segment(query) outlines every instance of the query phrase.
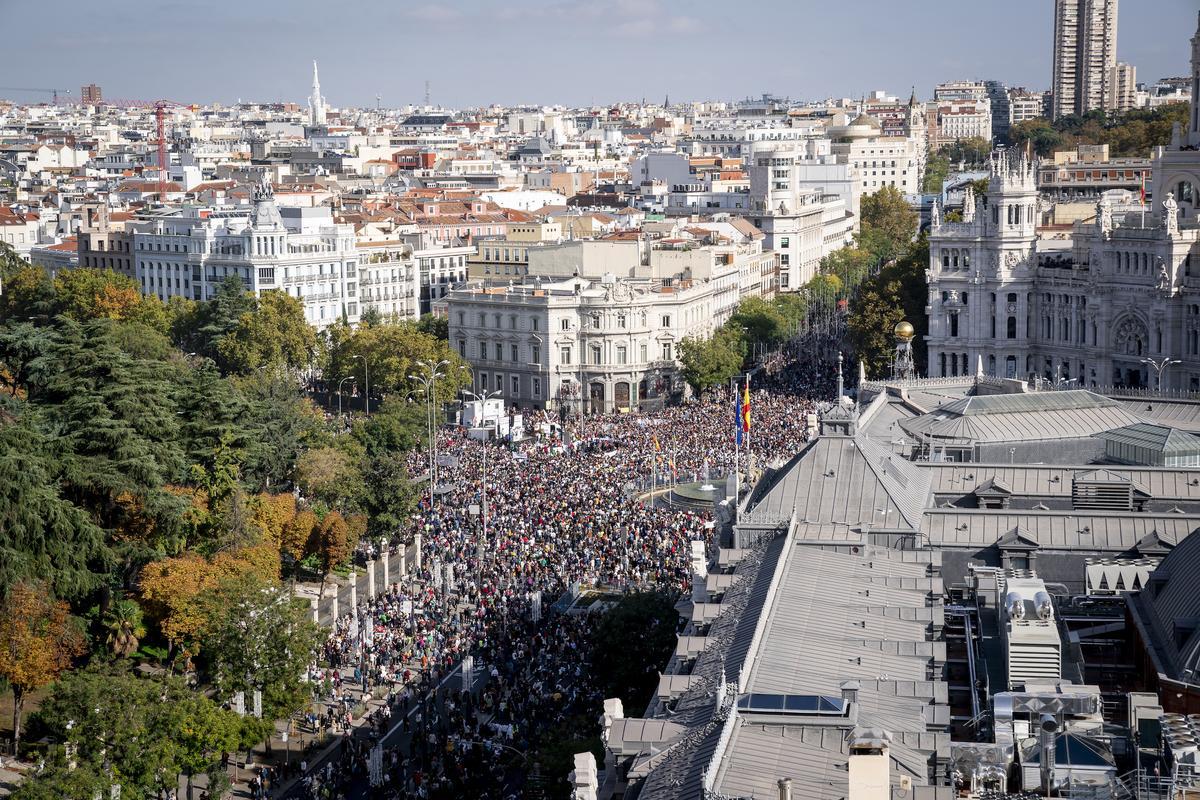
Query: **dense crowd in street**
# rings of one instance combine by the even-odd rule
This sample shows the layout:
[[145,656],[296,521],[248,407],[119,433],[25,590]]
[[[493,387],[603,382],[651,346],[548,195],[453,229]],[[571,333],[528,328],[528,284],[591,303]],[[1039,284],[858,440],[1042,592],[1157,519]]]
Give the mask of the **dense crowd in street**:
[[[426,494],[413,516],[408,537],[420,536],[420,566],[337,620],[312,675],[323,709],[309,718],[313,728],[348,735],[341,758],[313,771],[303,782],[301,797],[513,797],[522,795],[534,725],[546,727],[581,713],[598,715],[603,699],[589,688],[586,674],[589,617],[555,613],[550,605],[574,586],[687,590],[692,540],[711,546],[714,523],[709,513],[638,501],[634,488],[650,486],[652,465],[657,465],[655,483],[722,478],[733,469],[735,395],[729,387],[684,404],[650,413],[577,418],[560,427],[557,419],[527,412],[524,441],[483,443],[470,439],[462,429],[446,428],[438,433],[439,473],[433,500]],[[747,444],[758,464],[778,463],[800,450],[808,436],[806,418],[827,382],[790,367],[763,371],[751,393],[751,429]],[[382,739],[386,794],[365,795],[370,747]],[[366,691],[387,699],[353,738],[349,737],[351,710]],[[472,692],[463,692],[462,679],[445,680],[468,653],[473,656],[479,677]],[[412,453],[409,470],[418,476],[428,470],[428,452]]]

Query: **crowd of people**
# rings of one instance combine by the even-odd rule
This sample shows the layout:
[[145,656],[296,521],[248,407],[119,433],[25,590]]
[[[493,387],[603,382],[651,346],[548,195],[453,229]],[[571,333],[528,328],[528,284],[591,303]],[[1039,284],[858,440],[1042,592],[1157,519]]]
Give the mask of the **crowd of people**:
[[[526,416],[527,438],[517,442],[479,442],[458,428],[437,432],[441,465],[432,500],[426,494],[413,516],[406,539],[419,540],[420,558],[402,578],[338,619],[311,675],[323,710],[310,718],[314,728],[347,735],[341,756],[305,777],[298,796],[325,798],[366,796],[440,798],[522,796],[536,730],[582,713],[599,715],[603,700],[587,683],[588,616],[555,613],[552,603],[582,585],[622,590],[643,588],[685,591],[690,583],[691,542],[699,540],[711,548],[714,523],[709,512],[648,501],[634,489],[653,483],[721,478],[734,468],[735,394],[727,387],[690,402],[651,413],[578,418],[563,426],[539,414]],[[760,373],[751,392],[751,427],[739,457],[745,471],[749,452],[760,465],[782,462],[804,446],[813,397],[826,382],[777,367]],[[382,741],[384,794],[355,794],[370,776],[370,748]],[[352,709],[371,695],[383,701],[351,737]],[[454,670],[470,653],[478,678],[468,692]],[[409,469],[416,475],[428,470],[428,452],[413,452]]]

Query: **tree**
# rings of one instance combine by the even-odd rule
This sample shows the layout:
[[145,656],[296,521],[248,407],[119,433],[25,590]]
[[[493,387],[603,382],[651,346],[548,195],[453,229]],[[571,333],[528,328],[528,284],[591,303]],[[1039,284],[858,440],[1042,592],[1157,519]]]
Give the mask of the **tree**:
[[55,344],[30,365],[43,376],[30,384],[29,396],[45,421],[65,496],[91,514],[101,526],[114,531],[114,539],[125,545],[129,561],[145,550],[162,550],[178,535],[182,503],[162,487],[183,475],[183,459],[178,447],[178,416],[172,403],[171,367],[163,363],[133,358],[116,346],[110,335],[114,322],[100,319],[82,325],[63,319]]
[[358,540],[347,520],[338,511],[331,511],[322,518],[317,529],[317,554],[321,566],[322,578],[319,596],[323,596],[323,589],[328,576],[334,569],[347,563],[352,556]]
[[220,354],[218,348],[222,339],[238,327],[244,315],[255,310],[254,296],[246,290],[245,285],[237,275],[228,275],[220,284],[212,299],[187,310],[175,318],[172,328],[173,337],[182,349],[210,358],[219,363]]
[[448,341],[449,325],[448,317],[431,314],[425,314],[420,317],[417,323],[418,330],[438,340],[444,341]]
[[922,186],[922,191],[927,194],[941,194],[944,180],[948,177],[950,170],[950,161],[945,155],[938,153],[931,153],[927,159]]
[[146,634],[141,607],[134,600],[119,598],[112,603],[103,617],[103,624],[106,634],[106,644],[113,655],[123,658],[127,658],[137,651],[140,639]]
[[232,379],[244,402],[246,409],[241,421],[247,440],[241,474],[247,488],[254,492],[268,491],[275,487],[290,485],[293,479],[295,465],[300,454],[323,426],[323,417],[319,409],[301,393],[296,381],[276,374],[257,373]]
[[701,391],[707,388],[724,385],[740,371],[743,360],[742,345],[735,332],[722,329],[707,339],[685,337],[679,344],[679,359],[683,367],[683,376],[696,391]]
[[638,592],[623,596],[614,607],[601,616],[592,634],[592,674],[596,685],[604,697],[619,697],[626,708],[641,708],[648,702],[657,682],[656,666],[669,658],[676,644],[676,625],[675,598],[665,592]]
[[756,345],[772,346],[779,343],[786,337],[788,330],[787,321],[777,306],[760,297],[751,297],[740,302],[729,323],[744,330],[749,344]]
[[368,458],[391,452],[406,452],[420,447],[428,437],[426,409],[423,403],[392,397],[384,400],[376,413],[356,421],[352,430],[353,437],[361,443]]
[[192,654],[210,621],[206,614],[214,608],[201,602],[201,598],[219,587],[223,581],[238,579],[249,576],[266,585],[277,581],[279,573],[279,553],[273,544],[266,543],[220,553],[210,559],[194,553],[152,562],[141,569],[140,586],[147,610],[174,651],[185,646]]
[[987,164],[992,150],[991,142],[981,137],[971,137],[945,144],[938,153],[953,163],[962,162],[970,166],[977,166]]
[[35,579],[47,581],[56,597],[78,598],[95,589],[104,581],[113,560],[104,531],[86,512],[64,497],[59,462],[53,455],[44,433],[30,418],[31,412],[27,409],[18,419],[8,422],[0,414],[0,554],[0,596],[22,581]]
[[224,580],[217,588],[206,593],[202,599],[210,623],[204,631],[203,646],[219,696],[228,697],[239,691],[263,691],[263,719],[283,719],[303,707],[310,690],[303,677],[315,654],[320,638],[319,629],[286,588],[262,581],[251,574]]
[[848,335],[858,357],[864,361],[871,375],[886,374],[892,356],[894,345],[892,330],[898,322],[905,319],[913,324],[916,334],[914,341],[914,358],[919,363],[923,362],[924,336],[928,326],[924,306],[926,295],[924,274],[929,258],[928,241],[923,237],[894,262],[884,267],[879,274],[862,283],[850,309],[851,313],[848,324]]
[[222,336],[216,343],[218,362],[225,371],[241,374],[262,370],[297,370],[310,366],[317,346],[315,332],[305,319],[303,307],[299,299],[280,291],[270,291],[262,294],[253,307],[242,314],[234,327]]
[[890,258],[910,243],[916,234],[919,223],[918,215],[894,186],[887,186],[874,193],[863,197],[861,201],[862,230],[868,234],[872,231],[878,231],[890,245],[886,254]]
[[409,476],[404,455],[399,452],[384,452],[371,459],[364,475],[366,492],[365,503],[366,518],[368,522],[367,533],[371,539],[377,541],[385,536],[394,537],[397,532],[403,529],[415,505],[415,491]]
[[416,388],[409,376],[423,371],[417,365],[418,360],[433,363],[445,360],[450,364],[441,370],[445,377],[437,381],[438,399],[447,401],[456,398],[460,390],[470,385],[470,375],[466,362],[443,341],[421,330],[417,323],[402,321],[362,327],[340,341],[327,352],[326,374],[343,377],[354,375],[358,386],[366,387],[368,370],[372,395],[402,392]]
[[0,606],[0,674],[8,683],[13,693],[13,753],[19,755],[21,719],[25,698],[29,692],[51,683],[69,667],[73,659],[86,652],[86,643],[82,632],[69,615],[67,603],[52,599],[45,584],[22,582],[12,588]]
[[[236,749],[244,743],[243,723],[236,713],[224,709],[202,694],[194,692],[179,677],[140,678],[119,667],[99,666],[66,675],[49,693],[36,716],[52,739],[72,746],[76,768],[88,773],[103,773],[131,797],[163,796],[175,790],[181,774],[187,775],[190,793],[193,775],[218,771],[222,754]],[[63,780],[67,766],[53,761],[49,770],[27,782],[35,785]]]
[[45,317],[55,313],[53,285],[44,270],[30,265],[26,262],[14,269],[10,262],[6,262],[6,268],[9,272],[2,285],[3,291],[0,295],[0,319],[7,320],[26,317]]
[[58,312],[78,322],[85,322],[95,319],[106,319],[136,323],[164,334],[169,325],[166,309],[156,296],[143,294],[135,280],[107,269],[78,268],[62,271],[53,281],[55,300]]
[[363,483],[362,475],[354,458],[342,449],[335,447],[318,447],[306,451],[299,457],[296,467],[297,484],[306,498],[324,503],[328,507],[344,511],[358,510]]

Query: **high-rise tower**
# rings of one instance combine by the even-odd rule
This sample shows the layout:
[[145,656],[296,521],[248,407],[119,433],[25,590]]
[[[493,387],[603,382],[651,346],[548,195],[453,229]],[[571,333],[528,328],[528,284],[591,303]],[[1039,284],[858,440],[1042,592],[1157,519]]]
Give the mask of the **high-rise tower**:
[[313,70],[312,89],[309,104],[310,123],[313,127],[326,125],[326,109],[324,99],[321,94],[318,72],[317,63],[314,59],[313,64]]
[[1054,118],[1072,114],[1082,115],[1094,109],[1114,110],[1118,99],[1114,82],[1116,59],[1118,0],[1055,0],[1053,78],[1052,85]]

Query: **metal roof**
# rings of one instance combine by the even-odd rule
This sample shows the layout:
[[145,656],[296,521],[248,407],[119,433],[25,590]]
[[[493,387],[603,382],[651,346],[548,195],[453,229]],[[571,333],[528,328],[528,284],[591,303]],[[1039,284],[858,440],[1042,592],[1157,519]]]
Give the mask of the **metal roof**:
[[1200,455],[1200,437],[1165,426],[1146,423],[1137,423],[1129,426],[1098,434],[1098,438],[1113,442],[1171,455]]
[[1145,537],[1155,531],[1162,541],[1177,544],[1200,526],[1198,517],[1179,514],[1154,514],[1142,512],[1118,513],[1109,512],[1083,513],[1073,511],[937,509],[926,511],[921,529],[932,546],[952,548],[986,548],[1017,527],[1027,536],[1033,538],[1042,550],[1085,551],[1092,555],[1130,551]]
[[[1045,408],[1031,402],[1023,409],[1018,401],[1024,398],[1055,398],[1073,391],[1041,394],[972,397],[919,417],[899,421],[899,425],[908,435],[922,439],[933,438],[937,440],[968,445],[984,443],[1086,438],[1102,432],[1137,424],[1139,418],[1113,401],[1084,391],[1079,394],[1100,399],[1103,403],[1087,400],[1074,404],[1044,403]],[[984,401],[998,401],[985,405],[978,405]]]
[[[1070,497],[1073,479],[1078,474],[1089,470],[1085,467],[1057,466],[992,465],[977,463],[922,462],[920,466],[931,475],[931,491],[937,495],[966,495],[990,480],[1003,485],[1015,496],[1054,497]],[[1158,500],[1183,500],[1200,502],[1200,469],[1136,467],[1113,466],[1105,466],[1108,471],[1123,475]]]
[[802,454],[750,508],[754,514],[779,514],[790,518],[793,513],[798,521],[811,524],[897,529],[916,529],[929,496],[929,475],[917,465],[867,437],[821,436]]

